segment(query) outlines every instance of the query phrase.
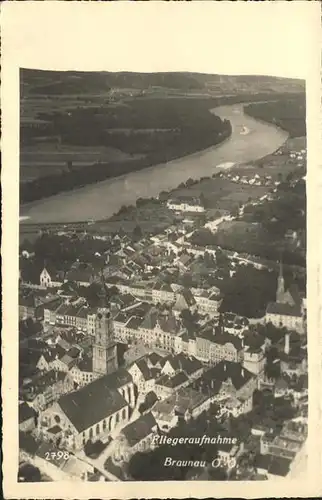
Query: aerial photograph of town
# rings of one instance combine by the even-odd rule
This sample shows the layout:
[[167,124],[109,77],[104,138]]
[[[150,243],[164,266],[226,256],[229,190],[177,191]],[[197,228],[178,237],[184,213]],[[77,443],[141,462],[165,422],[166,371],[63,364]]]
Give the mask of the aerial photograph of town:
[[18,482],[85,481],[261,481],[298,478],[307,468],[308,387],[306,304],[306,93],[305,80],[255,75],[225,75],[184,72],[161,73],[53,71],[20,68],[20,189],[19,244],[19,460],[17,466]]

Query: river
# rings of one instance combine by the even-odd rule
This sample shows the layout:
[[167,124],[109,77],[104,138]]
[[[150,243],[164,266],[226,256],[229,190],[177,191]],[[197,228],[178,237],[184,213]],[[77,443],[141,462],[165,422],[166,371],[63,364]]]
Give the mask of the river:
[[275,126],[260,122],[244,114],[242,104],[217,107],[211,111],[223,118],[230,120],[232,127],[232,136],[220,145],[214,146],[187,156],[122,176],[97,183],[27,204],[20,208],[20,222],[25,224],[32,223],[57,223],[84,221],[91,219],[98,220],[107,218],[119,210],[122,205],[134,204],[139,197],[156,197],[160,191],[173,189],[189,178],[197,179],[203,176],[210,176],[225,165],[253,161],[273,152],[281,146],[287,138],[288,134]]

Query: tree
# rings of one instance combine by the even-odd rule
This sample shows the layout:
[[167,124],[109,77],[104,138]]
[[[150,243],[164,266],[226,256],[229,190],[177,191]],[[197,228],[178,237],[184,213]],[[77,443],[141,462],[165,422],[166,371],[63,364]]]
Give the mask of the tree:
[[162,191],[160,192],[158,197],[161,202],[166,202],[168,200],[169,196],[169,192],[167,191]]
[[41,473],[39,469],[31,464],[27,463],[25,463],[19,468],[18,477],[18,481],[31,482],[40,482],[41,480]]
[[136,225],[133,230],[133,237],[134,241],[138,241],[143,238],[143,233],[141,227],[138,225]]
[[192,187],[190,186],[194,185],[195,181],[191,178],[189,178],[186,182],[186,187]]

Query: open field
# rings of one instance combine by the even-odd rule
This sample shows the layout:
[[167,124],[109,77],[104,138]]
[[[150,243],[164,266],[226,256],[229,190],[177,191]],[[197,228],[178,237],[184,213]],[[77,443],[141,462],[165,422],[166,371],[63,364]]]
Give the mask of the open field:
[[89,167],[95,163],[106,163],[108,168],[108,162],[121,162],[133,160],[137,160],[146,156],[141,154],[129,154],[112,147],[89,147],[60,145],[46,142],[37,143],[39,144],[24,147],[20,155],[20,181],[25,182],[50,175],[59,175],[65,172],[86,167]]

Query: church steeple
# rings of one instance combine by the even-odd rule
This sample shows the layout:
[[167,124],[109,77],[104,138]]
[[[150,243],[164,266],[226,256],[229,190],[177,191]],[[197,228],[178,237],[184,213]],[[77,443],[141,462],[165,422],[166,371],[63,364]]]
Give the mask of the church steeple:
[[113,321],[111,315],[107,293],[103,275],[102,273],[102,283],[104,295],[103,307],[98,309],[95,324],[95,341],[93,347],[93,371],[96,376],[102,376],[108,373],[110,373],[116,370],[118,366],[117,359],[117,344],[114,337]]
[[283,302],[285,291],[285,284],[283,274],[283,269],[282,260],[280,260],[279,270],[279,274],[277,283],[276,302],[279,303]]

